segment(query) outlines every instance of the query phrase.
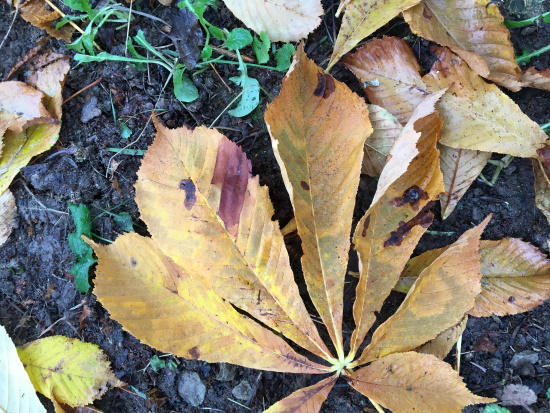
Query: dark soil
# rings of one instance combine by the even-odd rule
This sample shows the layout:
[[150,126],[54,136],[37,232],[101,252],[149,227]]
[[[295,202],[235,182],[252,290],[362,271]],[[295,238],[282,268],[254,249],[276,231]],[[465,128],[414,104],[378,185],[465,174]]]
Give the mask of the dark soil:
[[[103,81],[68,102],[63,108],[63,124],[57,147],[36,158],[10,186],[17,200],[18,213],[16,227],[7,243],[0,248],[0,321],[18,346],[43,336],[60,334],[97,344],[107,353],[116,375],[128,384],[124,389],[112,389],[95,405],[106,412],[192,412],[202,410],[225,412],[259,412],[298,388],[315,382],[320,378],[301,375],[289,375],[216,365],[166,356],[178,365],[173,371],[167,367],[157,372],[147,367],[154,355],[162,355],[123,331],[91,294],[78,293],[69,271],[75,259],[67,243],[67,235],[75,229],[67,207],[68,201],[86,204],[94,215],[93,232],[104,239],[114,240],[122,231],[110,215],[99,215],[105,210],[130,213],[142,234],[146,234],[146,226],[140,221],[133,188],[141,156],[114,155],[107,148],[123,148],[133,141],[132,149],[146,149],[153,139],[155,131],[148,120],[152,108],[159,110],[161,120],[170,127],[210,125],[239,91],[235,88],[230,91],[221,82],[236,74],[235,66],[217,65],[218,75],[210,69],[193,78],[200,92],[200,100],[185,105],[175,100],[170,86],[163,90],[167,72],[152,66],[148,72],[138,72],[123,63],[103,63],[72,67],[63,93],[66,98],[101,77]],[[550,412],[546,392],[550,385],[550,306],[548,302],[531,312],[515,316],[470,319],[463,338],[462,375],[468,387],[477,394],[494,398],[506,383],[522,383],[534,390],[540,401],[532,409],[538,412]],[[494,217],[483,235],[484,239],[516,237],[533,244],[548,254],[550,228],[547,221],[534,205],[533,177],[529,159],[515,159],[492,188],[480,181],[475,182],[453,214],[443,222],[438,218],[429,230],[454,233],[450,235],[424,235],[415,253],[449,244],[491,212]],[[224,115],[214,124],[231,139],[240,143],[253,162],[254,171],[269,188],[278,219],[285,224],[291,217],[291,209],[261,115],[269,99],[264,95],[259,109],[243,120]],[[4,78],[13,67],[45,34],[19,18],[12,27],[7,41],[0,53],[0,78]],[[333,2],[325,0],[326,20],[306,42],[306,51],[318,64],[326,64],[332,48],[331,40],[336,32]],[[374,411],[368,401],[341,381],[335,387],[323,408],[323,412],[351,412]],[[509,94],[532,119],[545,124],[550,116],[550,93],[533,89]],[[538,49],[550,43],[550,24],[512,30],[512,39],[518,51]],[[182,372],[197,372],[206,386],[206,396],[200,407],[193,407],[183,401],[177,389]],[[249,69],[270,95],[277,96],[283,74],[257,69]],[[138,17],[132,25],[131,34],[142,28],[152,45],[169,44],[149,19]],[[219,27],[233,28],[240,25],[221,3],[218,12],[209,12],[208,18]],[[125,30],[103,32],[104,46],[114,54],[123,50]],[[529,368],[513,369],[510,363],[514,354],[528,350],[536,351],[539,361]],[[366,210],[375,188],[375,180],[363,176],[360,188],[358,212]],[[4,37],[12,18],[10,5],[0,2],[0,38]],[[136,5],[144,11],[167,20],[169,9],[138,0]],[[94,98],[102,114],[84,123],[81,119],[84,104]],[[111,104],[134,133],[129,139],[123,139],[113,119]],[[244,380],[252,386],[252,392],[248,401],[237,400],[231,391]],[[362,95],[356,80],[344,68],[336,67],[333,74]],[[379,33],[409,35],[404,22],[396,19]],[[416,52],[429,57],[429,43],[410,35],[408,39]],[[549,53],[532,60],[532,64],[541,70],[550,66]],[[49,40],[48,47],[62,53],[71,54],[60,41]],[[296,261],[299,244],[291,240],[291,253]],[[349,316],[344,328],[349,338],[353,325]],[[395,306],[403,297],[393,293],[389,301]],[[351,283],[346,292],[351,303],[355,289]],[[494,167],[488,166],[483,174],[490,177]],[[468,412],[479,412],[481,407],[471,407]],[[548,1],[538,5],[549,10]],[[227,381],[220,380],[220,373],[226,374]],[[452,354],[447,361],[455,362]]]

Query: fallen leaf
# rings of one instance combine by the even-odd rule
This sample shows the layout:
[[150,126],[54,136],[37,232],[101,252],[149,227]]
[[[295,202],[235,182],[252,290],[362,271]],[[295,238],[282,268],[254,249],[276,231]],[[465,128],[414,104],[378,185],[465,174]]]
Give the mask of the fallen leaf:
[[355,0],[347,4],[340,28],[327,69],[328,72],[341,58],[345,54],[355,47],[361,40],[373,33],[378,29],[405,10],[418,4],[421,0],[388,0],[384,1],[372,0]]
[[190,70],[194,69],[200,56],[202,47],[204,40],[202,30],[196,15],[188,9],[174,8],[170,15],[172,24],[172,28],[169,35],[176,47],[180,61]]
[[539,71],[533,67],[530,67],[522,72],[520,78],[522,82],[524,87],[528,87],[540,89],[550,91],[550,68]]
[[339,356],[343,356],[342,330],[343,288],[347,265],[354,202],[358,186],[365,139],[372,131],[366,103],[345,85],[326,73],[308,58],[300,45],[288,74],[284,77],[281,93],[267,108],[265,118],[272,140],[273,149],[280,166],[284,182],[291,199],[304,254],[301,260],[308,291],[335,344]]
[[65,25],[59,29],[56,30],[55,25],[56,27],[55,21],[61,18],[60,14],[57,12],[49,9],[44,0],[27,0],[18,8],[22,18],[34,26],[46,31],[48,34],[57,39],[63,40],[68,43],[70,43],[72,34],[74,29],[69,25]]
[[498,348],[494,342],[490,340],[490,339],[486,334],[485,336],[481,338],[478,342],[473,345],[471,349],[473,351],[481,351],[491,353],[495,353],[498,349]]
[[276,42],[291,42],[298,41],[304,38],[316,28],[321,22],[320,16],[323,15],[323,8],[320,0],[280,0],[276,1],[256,0],[223,0],[227,7],[232,11],[235,16],[247,26],[259,34],[263,31],[267,33],[271,41]]
[[515,60],[515,55],[513,47],[510,41],[510,31],[503,25],[504,20],[497,5],[488,0],[423,0],[420,4],[407,10],[403,14],[413,33],[447,47],[462,58],[477,74],[513,91],[521,90],[522,83],[519,78],[520,69]]
[[17,211],[15,200],[10,190],[5,190],[0,196],[0,245],[3,245],[7,240],[12,230],[14,225],[14,221]]
[[[481,290],[479,281],[482,277],[479,251],[479,239],[490,218],[489,216],[479,225],[467,231],[421,272],[403,302],[394,314],[375,331],[371,341],[359,359],[359,363],[365,363],[393,353],[409,351],[433,339],[441,332],[457,324],[472,307]],[[439,307],[445,311],[438,311]]]
[[358,370],[352,374],[350,384],[359,392],[395,413],[437,412],[454,413],[460,413],[465,406],[480,403],[490,403],[497,400],[476,396],[469,392],[459,375],[451,367],[434,356],[412,352],[389,355],[381,359],[375,361],[371,364]]
[[35,390],[19,358],[14,344],[7,333],[4,327],[0,325],[0,411],[8,413],[46,413],[46,410],[37,397]]
[[537,402],[537,397],[534,391],[528,387],[524,385],[518,384],[509,384],[503,387],[503,391],[501,397],[501,401],[503,405],[510,405],[529,406]]
[[100,398],[110,388],[125,385],[110,371],[110,363],[101,349],[93,344],[62,336],[53,336],[30,342],[18,349],[18,354],[36,390],[45,396],[73,407],[90,404],[96,399]]
[[439,151],[435,148],[443,122],[433,107],[443,92],[432,95],[419,106],[403,130],[390,152],[388,161],[382,172],[372,204],[356,227],[353,238],[354,248],[358,251],[360,263],[360,277],[353,310],[356,327],[351,340],[350,359],[354,355],[376,318],[375,313],[379,311],[385,299],[399,278],[397,274],[401,272],[418,241],[434,219],[430,210],[435,200],[444,189],[439,164]]
[[468,317],[466,314],[461,321],[440,333],[433,339],[424,344],[415,351],[420,353],[433,355],[442,360],[446,357],[461,336],[465,329],[467,324]]
[[263,413],[305,413],[320,412],[321,406],[327,398],[337,379],[336,375],[320,381],[314,385],[304,388],[299,389],[270,407]]
[[535,200],[535,204],[540,211],[544,214],[550,224],[550,172],[539,160],[533,159],[532,164],[534,178]]
[[374,177],[380,176],[391,149],[397,139],[401,133],[403,128],[397,119],[388,111],[379,105],[368,105],[369,113],[369,119],[373,128],[373,133],[366,139],[364,147],[364,155],[362,172]]

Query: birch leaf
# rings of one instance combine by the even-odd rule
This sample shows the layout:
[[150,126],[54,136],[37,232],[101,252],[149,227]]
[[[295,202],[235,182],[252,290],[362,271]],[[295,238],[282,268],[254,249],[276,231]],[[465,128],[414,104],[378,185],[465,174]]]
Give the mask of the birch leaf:
[[468,317],[466,314],[461,321],[440,333],[433,339],[429,341],[417,349],[415,350],[420,353],[433,355],[442,360],[446,357],[461,336],[465,329],[467,324]]
[[388,0],[384,1],[372,0],[354,0],[345,6],[345,12],[339,32],[336,40],[331,58],[327,68],[328,72],[342,57],[342,56],[354,48],[360,41],[368,36],[405,10],[419,3],[421,0]]
[[285,184],[293,204],[299,234],[301,238],[303,251],[302,266],[309,293],[327,328],[339,355],[343,357],[342,330],[343,288],[347,265],[354,202],[358,186],[365,139],[372,132],[366,104],[346,86],[324,72],[307,57],[301,45],[296,53],[293,64],[283,82],[281,93],[268,107],[265,114],[265,119],[272,138],[273,149],[280,166]]
[[8,413],[46,413],[46,410],[39,400],[32,384],[18,355],[14,344],[7,333],[4,327],[0,325],[0,411]]
[[463,408],[468,405],[480,403],[490,403],[496,401],[495,399],[485,398],[474,395],[467,389],[459,375],[451,367],[434,356],[412,352],[393,354],[376,361],[369,365],[356,371],[351,377],[350,383],[356,390],[395,413],[414,413],[418,412],[429,413],[461,413]]
[[323,15],[323,8],[320,0],[224,0],[224,2],[237,18],[242,21],[245,25],[259,34],[263,31],[267,33],[271,41],[291,42],[298,41],[304,38],[316,28],[317,28],[321,21],[320,16]]
[[155,120],[158,135],[148,150],[138,174],[136,189],[136,201],[152,236],[165,254],[188,273],[201,280],[220,296],[313,353],[325,358],[331,358],[330,353],[321,339],[300,297],[278,222],[272,221],[273,211],[267,187],[260,186],[258,177],[252,177],[250,161],[238,146],[216,131],[201,127],[192,131],[185,128],[168,129]]
[[164,254],[154,240],[134,233],[126,233],[116,239],[114,243],[104,246],[88,241],[98,256],[98,262],[95,293],[114,319],[120,322],[126,330],[145,343],[161,351],[190,359],[197,359],[209,362],[227,362],[248,367],[275,371],[316,374],[326,372],[326,368],[311,362],[299,355],[281,338],[247,317],[238,313],[232,306],[200,281],[189,274]]
[[110,363],[101,349],[96,345],[62,336],[53,336],[30,342],[18,349],[18,354],[36,390],[45,396],[73,407],[81,405],[91,404],[95,399],[100,398],[110,388],[125,385],[110,371]]
[[336,375],[320,381],[314,385],[297,390],[290,395],[271,406],[270,408],[264,411],[264,413],[316,413],[320,411],[322,405],[327,398],[337,379]]
[[497,5],[487,0],[426,0],[402,14],[415,34],[449,48],[463,59],[477,74],[513,91],[521,90],[520,69],[516,62],[514,50],[510,40],[510,31],[503,25],[504,20]]
[[369,118],[373,128],[373,133],[366,139],[364,147],[364,154],[362,172],[374,177],[380,176],[389,154],[392,147],[402,131],[403,127],[393,115],[379,105],[368,105],[369,111]]
[[432,221],[434,216],[430,211],[434,201],[443,190],[443,184],[439,164],[439,152],[435,146],[443,123],[434,108],[436,102],[443,92],[429,96],[417,109],[405,127],[391,150],[388,161],[380,177],[377,190],[371,205],[356,227],[353,239],[354,247],[358,252],[360,263],[360,277],[353,310],[356,327],[351,340],[350,360],[354,355],[376,318],[375,312],[379,311],[385,299],[399,278],[399,275],[420,238]]
[[360,363],[365,363],[393,353],[409,351],[433,339],[440,333],[458,323],[474,305],[474,301],[481,290],[479,281],[482,277],[479,251],[479,239],[490,218],[489,216],[479,225],[467,231],[453,244],[446,249],[443,253],[421,272],[405,299],[396,312],[374,332],[371,342],[364,351],[359,360]]

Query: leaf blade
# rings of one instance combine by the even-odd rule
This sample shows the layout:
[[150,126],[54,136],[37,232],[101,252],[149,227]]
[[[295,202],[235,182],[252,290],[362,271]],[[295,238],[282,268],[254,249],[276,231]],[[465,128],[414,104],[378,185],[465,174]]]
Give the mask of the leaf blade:
[[314,385],[299,389],[270,407],[263,413],[315,413],[319,412],[324,402],[327,398],[337,379],[336,375],[320,381]]

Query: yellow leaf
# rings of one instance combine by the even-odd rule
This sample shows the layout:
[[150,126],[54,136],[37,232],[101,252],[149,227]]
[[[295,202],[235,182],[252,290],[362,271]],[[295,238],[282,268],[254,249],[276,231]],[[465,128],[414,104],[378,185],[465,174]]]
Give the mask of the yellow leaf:
[[466,328],[468,317],[467,315],[462,318],[462,320],[453,326],[445,330],[439,334],[433,339],[415,350],[420,353],[433,355],[442,360],[447,356]]
[[320,16],[323,15],[323,8],[320,0],[279,0],[275,1],[257,0],[223,0],[227,7],[232,11],[235,16],[247,26],[258,34],[264,31],[268,34],[271,41],[276,41],[289,42],[298,41],[304,38],[316,28],[320,24],[321,20]]
[[369,118],[373,128],[373,133],[366,139],[364,147],[365,156],[364,154],[362,172],[374,177],[378,177],[383,169],[388,155],[393,145],[399,136],[403,128],[397,119],[388,111],[380,106],[372,105],[368,105],[369,111]]
[[440,196],[442,218],[445,219],[453,212],[458,203],[471,185],[479,175],[491,157],[491,153],[479,151],[453,148],[443,145],[439,145],[441,157],[441,167],[444,179],[445,193]]
[[330,353],[321,339],[300,297],[278,222],[272,221],[273,211],[267,187],[260,186],[258,177],[252,177],[250,161],[238,146],[216,131],[201,127],[191,131],[185,128],[169,129],[155,120],[157,136],[144,158],[136,185],[136,199],[143,219],[160,249],[187,273],[201,280],[223,298],[312,352],[326,359],[331,359]]
[[8,238],[13,228],[14,224],[14,219],[17,212],[15,200],[10,190],[5,190],[3,194],[0,195],[0,245],[4,244]]
[[383,1],[375,0],[355,0],[347,4],[340,29],[336,40],[331,58],[327,68],[328,72],[341,58],[341,57],[352,49],[363,39],[373,33],[378,29],[405,10],[418,4],[421,0],[387,0]]
[[532,66],[521,73],[521,79],[524,87],[530,87],[550,91],[550,68],[544,69],[546,70],[539,71]]
[[232,306],[199,280],[193,277],[164,254],[154,240],[134,233],[127,233],[117,238],[114,243],[104,246],[88,241],[99,258],[96,281],[95,294],[112,316],[121,323],[126,330],[145,343],[159,350],[190,359],[198,359],[210,362],[227,362],[248,367],[275,371],[316,374],[325,373],[329,369],[312,362],[294,352],[284,340],[247,317],[238,313]]
[[358,364],[365,363],[393,353],[402,352],[414,349],[434,338],[440,333],[458,323],[474,305],[474,301],[481,290],[479,281],[482,277],[479,251],[479,237],[491,218],[487,217],[480,225],[465,232],[461,237],[420,273],[407,296],[396,312],[374,332],[371,342],[360,357]]
[[532,165],[534,176],[535,202],[537,207],[545,216],[550,224],[550,171],[538,160],[532,159]]
[[420,238],[432,222],[433,216],[430,210],[438,196],[444,190],[439,164],[439,151],[435,148],[443,122],[433,107],[442,93],[430,95],[415,111],[391,150],[388,161],[381,174],[373,201],[369,209],[357,225],[353,240],[355,249],[358,251],[360,263],[360,277],[353,310],[356,327],[351,340],[351,349],[348,359],[352,359],[368,331],[376,319],[375,312],[379,311],[385,299],[397,281],[402,270]]
[[19,172],[21,168],[27,165],[31,158],[49,149],[57,140],[60,128],[62,91],[65,77],[70,67],[67,56],[41,69],[32,77],[28,83],[44,95],[43,102],[44,106],[55,122],[41,123],[29,127],[20,133],[7,129],[4,135],[2,152],[0,156],[0,193],[4,192],[8,187],[13,179]]
[[374,362],[368,366],[357,370],[351,377],[350,383],[356,390],[395,413],[461,413],[463,408],[468,405],[482,403],[490,403],[496,401],[495,399],[485,398],[474,395],[467,389],[459,375],[447,364],[433,356],[414,352],[406,352],[387,356]]
[[101,349],[96,345],[62,336],[54,336],[33,341],[18,349],[19,356],[36,390],[45,396],[73,407],[92,403],[96,399],[100,398],[110,388],[124,385],[110,370],[110,363]]
[[290,395],[276,403],[263,412],[266,413],[316,413],[320,411],[322,405],[327,398],[337,379],[337,376],[332,376],[320,381],[317,383],[311,386],[297,390]]
[[324,72],[310,60],[300,45],[290,69],[283,82],[281,93],[268,107],[265,114],[265,119],[272,138],[272,145],[294,208],[298,231],[302,241],[302,266],[309,294],[325,325],[336,348],[339,358],[343,358],[342,330],[343,288],[347,265],[354,203],[358,186],[365,139],[372,133],[366,103],[345,85]]
[[70,25],[66,25],[57,30],[55,28],[55,21],[62,17],[58,12],[49,9],[44,0],[26,0],[19,8],[22,18],[36,27],[46,31],[48,34],[57,39],[63,40],[68,43],[70,43],[73,29]]
[[0,411],[8,413],[46,413],[46,410],[37,397],[35,390],[19,358],[14,344],[7,333],[4,327],[0,325]]
[[449,48],[467,62],[470,67],[479,75],[511,90],[516,91],[521,89],[522,83],[519,78],[520,69],[515,60],[515,53],[511,43],[509,30],[503,24],[503,18],[497,5],[487,0],[423,0],[423,2],[403,13],[405,19],[415,34]]
[[[468,312],[471,316],[484,317],[495,314],[500,316],[524,312],[534,308],[550,298],[550,261],[533,245],[515,238],[505,238],[498,241],[480,241],[481,272],[484,276],[481,280],[481,294],[476,298],[474,307]],[[448,247],[428,251],[410,260],[403,272],[400,280],[396,287],[397,291],[406,292],[415,281],[418,275],[444,252]]]

